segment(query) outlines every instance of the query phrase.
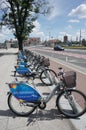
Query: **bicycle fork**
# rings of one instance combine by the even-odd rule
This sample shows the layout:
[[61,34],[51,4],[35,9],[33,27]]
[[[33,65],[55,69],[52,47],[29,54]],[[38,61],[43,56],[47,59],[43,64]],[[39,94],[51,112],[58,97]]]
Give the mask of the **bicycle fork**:
[[66,93],[67,98],[70,105],[73,111],[73,112],[78,114],[79,112],[78,104],[77,104],[76,100],[75,100],[73,95],[72,94],[68,94]]

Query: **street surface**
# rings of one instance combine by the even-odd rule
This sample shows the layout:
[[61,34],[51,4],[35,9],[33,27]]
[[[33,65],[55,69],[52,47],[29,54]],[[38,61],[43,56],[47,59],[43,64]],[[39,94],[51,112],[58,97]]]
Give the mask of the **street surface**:
[[83,68],[85,72],[86,70],[86,50],[82,50],[70,49],[66,49],[63,51],[54,51],[53,48],[45,47],[41,47],[39,46],[35,47],[37,46],[33,47],[33,50],[36,51],[37,49],[37,52],[48,55],[48,56],[59,59],[66,62],[70,63]]

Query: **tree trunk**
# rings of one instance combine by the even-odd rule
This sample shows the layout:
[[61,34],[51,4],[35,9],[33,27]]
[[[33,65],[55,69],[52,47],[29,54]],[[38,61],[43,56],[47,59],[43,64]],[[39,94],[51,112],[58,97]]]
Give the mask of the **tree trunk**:
[[20,38],[18,41],[19,50],[22,51],[23,51],[23,42]]

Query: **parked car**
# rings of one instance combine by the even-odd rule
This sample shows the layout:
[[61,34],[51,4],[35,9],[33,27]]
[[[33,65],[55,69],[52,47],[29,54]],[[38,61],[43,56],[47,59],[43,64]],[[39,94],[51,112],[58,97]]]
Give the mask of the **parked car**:
[[65,48],[59,45],[55,45],[57,46],[54,46],[54,50],[61,51],[65,50],[63,49]]

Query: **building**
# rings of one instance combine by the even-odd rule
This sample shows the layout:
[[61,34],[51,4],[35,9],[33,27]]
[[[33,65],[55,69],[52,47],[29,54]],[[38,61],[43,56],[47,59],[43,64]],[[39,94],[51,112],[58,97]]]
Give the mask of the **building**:
[[54,47],[55,45],[60,43],[61,41],[57,39],[52,39],[45,42],[46,47],[47,46],[49,46]]
[[39,37],[33,37],[28,39],[24,42],[24,46],[37,45],[39,45],[41,42]]
[[12,48],[10,47],[17,48],[18,47],[18,43],[17,40],[11,40],[13,39],[9,40],[6,40],[5,42],[6,48]]
[[68,36],[66,34],[64,37],[64,42],[67,42],[68,40]]

